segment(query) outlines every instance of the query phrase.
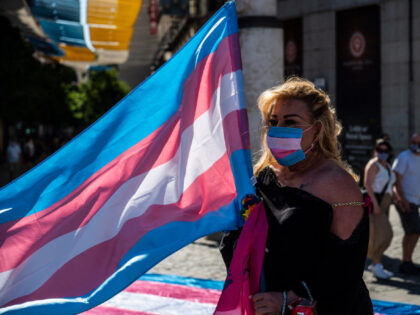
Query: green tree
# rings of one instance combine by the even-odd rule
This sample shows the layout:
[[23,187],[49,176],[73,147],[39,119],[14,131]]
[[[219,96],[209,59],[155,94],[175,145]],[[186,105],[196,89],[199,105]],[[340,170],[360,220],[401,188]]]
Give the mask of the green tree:
[[0,17],[0,28],[2,29],[0,57],[0,72],[3,78],[0,88],[0,118],[4,121],[6,125],[14,124],[18,121],[31,124],[37,124],[42,123],[56,126],[60,126],[72,123],[73,118],[70,111],[65,102],[66,98],[66,90],[65,85],[76,81],[76,76],[73,70],[69,68],[56,63],[42,64],[32,56],[34,52],[32,45],[22,39],[20,32],[17,28],[12,27],[9,22],[5,17]]
[[75,126],[81,128],[85,127],[96,120],[128,93],[129,87],[117,78],[117,70],[91,72],[87,82],[76,85],[77,78],[74,70],[55,62],[43,64],[33,57],[34,51],[32,45],[23,39],[20,30],[11,26],[7,18],[0,16],[0,28],[2,29],[0,57],[0,72],[3,78],[0,88],[0,118],[3,122],[4,129],[7,130],[7,126],[22,122],[27,125],[33,125],[44,124],[59,128],[65,126]]
[[128,93],[130,89],[127,84],[118,79],[117,72],[114,68],[113,70],[101,71],[94,71],[90,72],[87,82],[83,83],[76,87],[74,86],[68,86],[67,95],[67,104],[73,115],[73,117],[83,124],[87,125],[94,122]]

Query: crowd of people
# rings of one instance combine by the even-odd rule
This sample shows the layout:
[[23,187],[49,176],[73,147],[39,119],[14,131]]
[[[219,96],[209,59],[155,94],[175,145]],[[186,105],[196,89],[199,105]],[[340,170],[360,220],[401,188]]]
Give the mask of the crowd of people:
[[395,204],[405,233],[402,242],[402,257],[399,272],[406,275],[420,275],[420,268],[413,263],[412,258],[420,233],[420,219],[419,215],[420,197],[420,134],[415,134],[411,137],[409,148],[398,155],[391,166],[393,151],[390,142],[384,139],[377,139],[372,158],[367,164],[365,168],[364,186],[373,203],[373,211],[370,217],[370,235],[368,257],[372,262],[368,268],[378,279],[388,279],[395,274],[384,268],[381,262],[381,257],[392,241],[392,227],[389,221],[389,211],[391,203]]
[[33,135],[20,138],[14,135],[10,137],[4,153],[0,158],[0,166],[2,166],[3,173],[1,179],[0,186],[6,184],[19,176],[40,162],[53,153],[66,143],[67,139],[66,138],[57,136],[49,138],[45,138],[34,136]]

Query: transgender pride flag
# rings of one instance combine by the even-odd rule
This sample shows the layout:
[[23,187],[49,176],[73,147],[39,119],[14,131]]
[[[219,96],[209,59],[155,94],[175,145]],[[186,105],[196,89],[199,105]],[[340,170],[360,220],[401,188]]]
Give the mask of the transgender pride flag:
[[0,191],[0,313],[71,314],[82,312],[107,300],[126,287],[163,258],[198,238],[216,231],[235,228],[241,223],[239,217],[240,203],[245,194],[253,193],[248,129],[244,100],[236,14],[234,4],[229,2],[213,16],[189,43],[155,74],[134,90],[93,125],[44,162]]

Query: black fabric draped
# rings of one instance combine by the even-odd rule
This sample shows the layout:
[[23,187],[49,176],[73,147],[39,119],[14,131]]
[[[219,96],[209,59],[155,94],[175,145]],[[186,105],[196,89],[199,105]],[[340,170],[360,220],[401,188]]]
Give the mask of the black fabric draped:
[[[361,221],[348,239],[342,240],[330,232],[333,211],[331,205],[311,194],[300,189],[289,187],[281,187],[278,183],[274,173],[270,168],[266,168],[259,174],[256,188],[258,193],[264,202],[269,226],[264,261],[264,270],[266,291],[275,291],[294,290],[299,296],[306,296],[306,292],[300,282],[305,281],[317,302],[318,315],[362,315],[373,314],[372,305],[368,292],[362,277],[365,263],[369,234],[369,220],[367,210]],[[220,249],[225,262],[228,267],[232,256],[235,243],[240,234],[240,230],[227,233],[222,241]]]

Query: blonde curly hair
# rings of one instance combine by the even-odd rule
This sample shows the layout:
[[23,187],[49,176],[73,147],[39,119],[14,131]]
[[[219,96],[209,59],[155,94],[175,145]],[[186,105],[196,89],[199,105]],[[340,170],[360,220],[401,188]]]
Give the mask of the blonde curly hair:
[[358,177],[352,170],[348,164],[341,159],[341,147],[337,138],[341,132],[342,128],[341,124],[337,119],[334,108],[331,105],[330,97],[323,91],[317,88],[311,81],[298,77],[291,77],[282,84],[271,88],[263,92],[258,99],[258,106],[262,115],[262,127],[261,138],[263,146],[261,156],[253,168],[256,175],[267,166],[277,163],[266,143],[266,138],[269,127],[269,123],[272,106],[279,100],[291,100],[291,99],[303,101],[308,107],[313,119],[312,123],[319,123],[321,127],[318,137],[318,141],[312,151],[315,154],[323,156],[324,158],[334,160],[340,166],[352,175],[355,180],[358,181]]

